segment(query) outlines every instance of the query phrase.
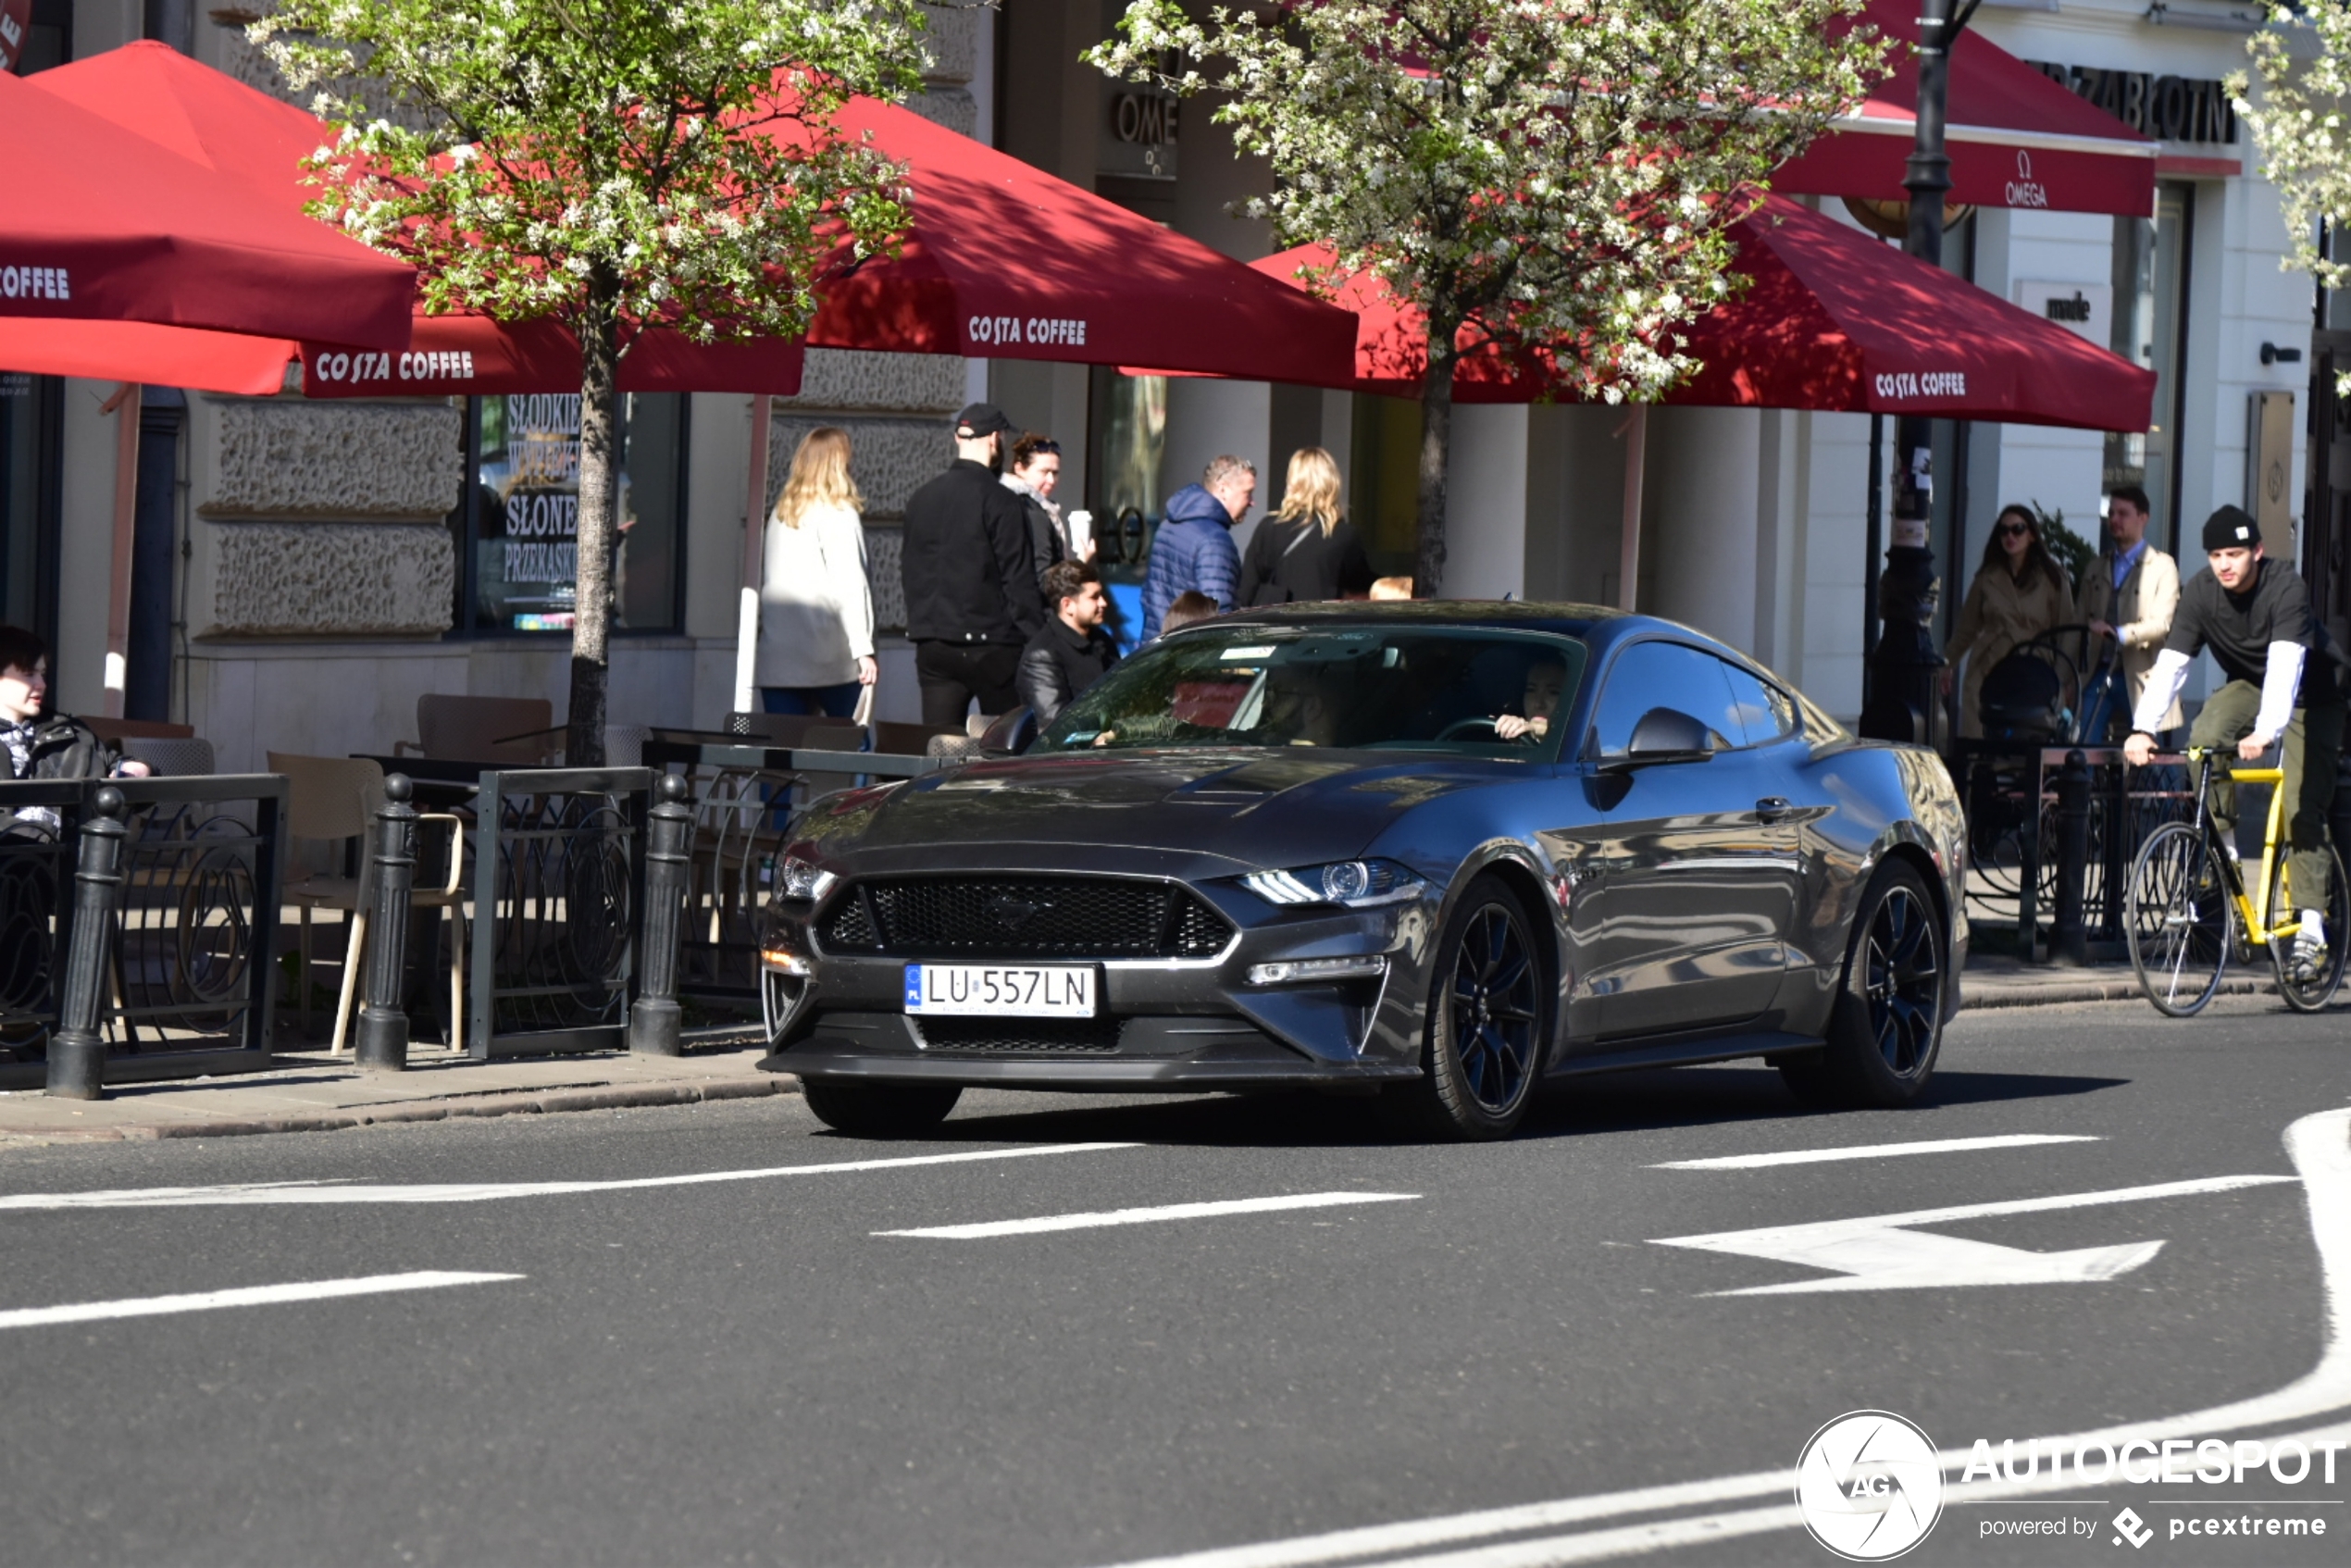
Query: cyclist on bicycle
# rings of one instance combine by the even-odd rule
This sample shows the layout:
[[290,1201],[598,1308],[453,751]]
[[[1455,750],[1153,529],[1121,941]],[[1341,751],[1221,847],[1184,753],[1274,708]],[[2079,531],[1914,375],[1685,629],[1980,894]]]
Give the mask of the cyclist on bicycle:
[[[2202,529],[2208,566],[2185,584],[2170,634],[2138,700],[2123,754],[2133,765],[2146,765],[2153,755],[2155,732],[2182,689],[2193,657],[2208,649],[2229,680],[2208,698],[2191,728],[2191,747],[2220,749],[2234,743],[2239,759],[2251,762],[2283,739],[2283,778],[2290,813],[2289,877],[2301,922],[2293,964],[2297,977],[2319,972],[2327,940],[2321,912],[2329,897],[2328,815],[2346,715],[2326,636],[2313,612],[2305,585],[2288,563],[2266,558],[2257,520],[2233,504],[2213,513]],[[2211,780],[2212,815],[2233,851],[2236,800],[2233,783],[2224,772]]]

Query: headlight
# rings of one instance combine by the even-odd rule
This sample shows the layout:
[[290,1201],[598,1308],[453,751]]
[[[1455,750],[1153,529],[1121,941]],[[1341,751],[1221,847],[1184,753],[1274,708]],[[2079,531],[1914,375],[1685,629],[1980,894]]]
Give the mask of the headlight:
[[1269,902],[1279,905],[1337,904],[1351,908],[1370,908],[1416,898],[1426,889],[1424,879],[1392,860],[1343,861],[1294,869],[1252,873],[1241,878],[1244,886]]
[[795,855],[787,855],[783,863],[777,895],[782,900],[815,902],[821,899],[840,880],[836,874],[820,868],[812,862]]

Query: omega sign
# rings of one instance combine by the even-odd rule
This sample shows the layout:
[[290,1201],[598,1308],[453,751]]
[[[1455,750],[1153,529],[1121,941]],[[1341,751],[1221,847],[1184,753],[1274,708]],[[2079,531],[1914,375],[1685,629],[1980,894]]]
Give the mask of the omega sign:
[[2046,185],[2034,179],[2030,151],[2021,148],[2016,154],[2016,175],[2007,183],[2005,191],[2007,205],[2011,207],[2047,208],[2050,204]]
[[1180,106],[1176,99],[1152,93],[1129,90],[1104,80],[1103,116],[1097,156],[1098,173],[1126,178],[1168,180],[1176,179]]

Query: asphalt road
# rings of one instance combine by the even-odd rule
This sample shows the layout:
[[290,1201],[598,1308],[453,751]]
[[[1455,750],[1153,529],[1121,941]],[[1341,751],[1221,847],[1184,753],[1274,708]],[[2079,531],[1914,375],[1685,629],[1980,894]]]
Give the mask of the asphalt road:
[[[0,1154],[0,1555],[12,1563],[514,1563],[1100,1564],[1233,1547],[1224,1568],[1376,1562],[1511,1568],[1657,1549],[1671,1563],[1832,1562],[1791,1518],[1789,1475],[1814,1429],[1850,1410],[1897,1412],[1947,1450],[2128,1425],[2255,1400],[2191,1435],[2351,1437],[2351,1016],[2292,1017],[2251,998],[2180,1025],[2131,1004],[1969,1015],[1951,1029],[1934,1103],[1902,1114],[1803,1111],[1766,1069],[1710,1068],[1586,1082],[1507,1146],[1428,1147],[1398,1140],[1362,1101],[971,1096],[934,1140],[873,1145],[823,1132],[796,1100],[176,1144],[52,1147]],[[1953,1496],[1910,1562],[2344,1562],[2351,1521],[2351,1450],[2300,1482],[2073,1486],[1999,1500]],[[44,1309],[355,1279],[360,1293],[56,1322]],[[1309,1199],[1312,1205],[955,1237],[885,1234],[1134,1210]],[[2219,1514],[2327,1520],[2329,1537],[2172,1537],[2171,1521]],[[1967,1148],[1732,1168],[1661,1168],[1679,1162],[1950,1139]],[[1920,1213],[2150,1188],[2168,1193],[1919,1219]],[[1911,1226],[1731,1235],[1874,1215],[1912,1215]],[[1999,1534],[1988,1521],[2070,1520],[2067,1537]],[[2131,1548],[2108,1522],[2127,1505],[2153,1534]],[[1842,1281],[1854,1288],[1738,1295],[1762,1286]]]

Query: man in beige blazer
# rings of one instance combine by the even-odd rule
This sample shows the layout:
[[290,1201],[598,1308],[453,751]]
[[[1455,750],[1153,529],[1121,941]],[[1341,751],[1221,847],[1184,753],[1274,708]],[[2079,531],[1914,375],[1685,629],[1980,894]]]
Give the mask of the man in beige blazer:
[[[2077,596],[2077,615],[2093,629],[2090,655],[2094,663],[2105,653],[2107,637],[2120,639],[2120,662],[2131,706],[2134,709],[2170,630],[2180,600],[2181,581],[2177,562],[2145,541],[2150,508],[2145,490],[2128,485],[2110,493],[2106,526],[2110,548],[2086,570]],[[2164,731],[2178,728],[2183,712],[2175,697],[2162,720]]]

